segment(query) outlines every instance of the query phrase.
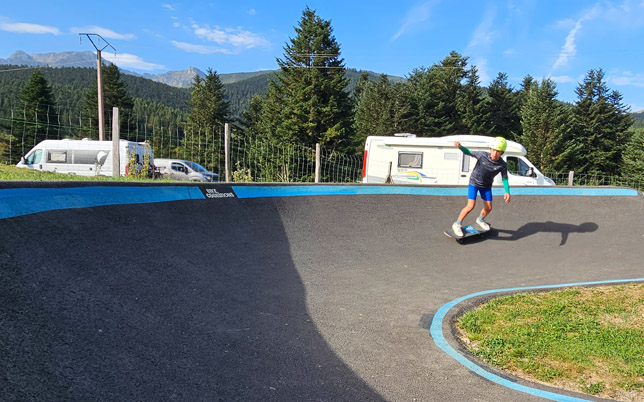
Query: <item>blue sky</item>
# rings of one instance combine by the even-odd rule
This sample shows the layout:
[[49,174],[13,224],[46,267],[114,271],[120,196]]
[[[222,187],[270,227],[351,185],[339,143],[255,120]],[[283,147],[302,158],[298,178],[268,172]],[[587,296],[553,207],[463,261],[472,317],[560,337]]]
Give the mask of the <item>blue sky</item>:
[[308,1],[120,1],[103,2],[70,0],[62,2],[28,0],[23,2],[5,2],[0,9],[0,58],[7,58],[16,50],[34,53],[94,50],[89,40],[79,41],[79,32],[100,33],[116,50],[116,57],[106,50],[104,56],[123,68],[139,72],[160,73],[194,66],[202,70],[211,68],[219,73],[247,72],[277,68],[276,58],[283,56],[283,47],[295,34],[294,29],[307,5],[322,18],[331,21],[347,67],[406,77],[416,68],[427,67],[440,61],[453,50],[469,57],[470,64],[477,65],[483,85],[487,85],[501,71],[508,75],[510,84],[516,88],[528,73],[538,79],[549,77],[556,82],[560,101],[576,101],[574,90],[590,69],[604,69],[609,89],[619,91],[633,111],[644,110],[644,0],[580,1],[495,0],[363,1],[314,0]]

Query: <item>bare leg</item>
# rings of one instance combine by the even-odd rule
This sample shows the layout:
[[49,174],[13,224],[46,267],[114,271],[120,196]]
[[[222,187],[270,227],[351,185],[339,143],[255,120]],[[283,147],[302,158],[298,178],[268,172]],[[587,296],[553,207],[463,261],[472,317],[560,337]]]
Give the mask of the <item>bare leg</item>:
[[468,203],[467,204],[462,210],[459,215],[458,221],[463,221],[468,214],[474,209],[476,202],[476,200],[468,199]]
[[492,201],[485,201],[484,199],[484,206],[480,214],[481,217],[484,218],[491,212],[492,208]]

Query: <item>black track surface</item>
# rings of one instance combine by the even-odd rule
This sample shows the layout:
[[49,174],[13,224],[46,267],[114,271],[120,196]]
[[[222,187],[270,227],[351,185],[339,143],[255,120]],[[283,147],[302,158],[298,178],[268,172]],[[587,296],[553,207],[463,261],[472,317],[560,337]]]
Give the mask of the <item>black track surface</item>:
[[200,200],[54,211],[0,220],[0,399],[8,401],[527,401],[540,400],[481,379],[438,349],[430,338],[426,325],[439,307],[458,297],[489,289],[643,277],[644,203],[641,197],[612,197],[514,196],[510,205],[498,201],[488,220],[494,229],[484,237],[460,245],[443,234],[465,202],[459,197],[371,195],[247,199]]

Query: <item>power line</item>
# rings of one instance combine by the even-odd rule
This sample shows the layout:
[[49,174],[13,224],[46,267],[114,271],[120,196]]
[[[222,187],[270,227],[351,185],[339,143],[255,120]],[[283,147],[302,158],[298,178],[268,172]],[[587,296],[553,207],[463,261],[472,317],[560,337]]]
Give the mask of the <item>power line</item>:
[[[108,47],[112,48],[116,55],[116,49],[99,34],[89,33],[78,33],[82,44],[82,36],[86,36],[95,48],[97,52],[97,86],[98,108],[99,132],[99,141],[104,140],[103,103],[103,90],[102,81],[101,64],[102,66],[101,51]],[[101,40],[106,44],[99,49]],[[98,46],[94,41],[93,37],[97,39]]]

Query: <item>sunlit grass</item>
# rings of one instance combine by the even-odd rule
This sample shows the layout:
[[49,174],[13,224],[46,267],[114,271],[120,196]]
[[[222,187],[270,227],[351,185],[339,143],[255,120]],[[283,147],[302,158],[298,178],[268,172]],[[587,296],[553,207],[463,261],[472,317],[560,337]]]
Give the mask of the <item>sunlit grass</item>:
[[465,313],[458,323],[464,342],[472,353],[490,364],[527,379],[542,382],[558,387],[605,397],[644,401],[644,283],[606,287],[574,288],[543,293],[526,293],[494,299],[475,310]]
[[139,182],[146,182],[150,181],[159,182],[168,182],[171,180],[165,179],[156,179],[133,177],[121,177],[93,176],[83,176],[39,171],[22,168],[18,168],[12,165],[0,164],[0,181],[109,181],[130,182],[134,181]]

